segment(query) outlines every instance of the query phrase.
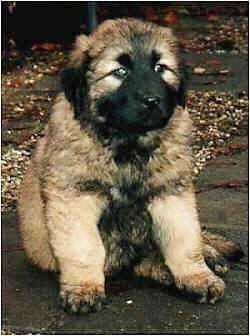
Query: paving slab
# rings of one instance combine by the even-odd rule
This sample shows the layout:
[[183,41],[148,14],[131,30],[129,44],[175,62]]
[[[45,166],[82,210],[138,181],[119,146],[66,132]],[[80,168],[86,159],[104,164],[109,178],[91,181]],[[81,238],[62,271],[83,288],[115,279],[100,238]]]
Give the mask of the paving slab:
[[[248,91],[248,76],[246,75],[248,72],[248,55],[241,56],[239,55],[220,55],[206,54],[188,53],[183,54],[183,58],[186,64],[192,64],[191,68],[188,72],[189,76],[188,87],[191,89],[203,91],[211,90],[222,91],[229,91],[235,93],[241,92],[242,90]],[[216,72],[212,75],[207,75],[206,73],[202,75],[195,75],[192,70],[197,67],[201,67],[207,69],[208,67],[205,63],[217,60],[220,64],[219,68],[222,70],[228,70],[228,75],[224,79],[224,81],[220,81],[223,77]],[[210,68],[208,73],[213,73],[214,68]]]
[[215,227],[227,229],[228,228],[238,231],[239,230],[247,230],[248,218],[248,208],[247,189],[241,191],[231,190],[221,188],[201,193],[198,195],[197,200],[201,223],[209,227]]
[[[243,150],[230,155],[221,155],[212,161],[200,175],[196,183],[196,190],[199,191],[197,199],[198,209],[199,210],[201,223],[206,226],[223,230],[227,230],[229,227],[231,231],[248,230],[248,150]],[[236,145],[243,144],[247,145],[247,137],[235,137],[229,145]]]
[[224,181],[236,180],[240,181],[245,179],[248,173],[248,169],[247,165],[248,159],[248,152],[244,151],[245,152],[234,154],[233,159],[230,157],[222,155],[215,160],[203,171],[199,178],[198,185],[201,186],[212,184],[216,185]]
[[[248,334],[248,269],[245,258],[242,263],[232,264],[230,272],[226,276],[227,289],[225,297],[222,301],[214,305],[207,305],[195,304],[184,297],[173,288],[166,288],[148,281],[134,278],[129,274],[125,273],[107,281],[108,292],[108,299],[107,304],[101,312],[83,316],[76,316],[68,315],[59,308],[58,301],[58,292],[57,275],[41,271],[29,265],[22,249],[18,228],[17,213],[3,213],[2,258],[3,262],[2,309],[2,322],[4,329],[20,334],[26,333],[73,334],[178,334],[182,333],[195,334]],[[248,229],[247,188],[242,188],[238,190],[227,188],[219,188],[197,193],[198,205],[201,221],[213,231],[222,233],[240,243],[247,254],[248,252]],[[204,183],[208,182],[211,186],[221,175],[216,171],[220,168],[216,164],[208,167],[199,178]],[[246,159],[246,151],[231,155],[230,159],[238,163],[240,177],[247,178]],[[224,177],[235,174],[237,170],[234,165],[224,165]],[[197,185],[203,185],[198,180]]]

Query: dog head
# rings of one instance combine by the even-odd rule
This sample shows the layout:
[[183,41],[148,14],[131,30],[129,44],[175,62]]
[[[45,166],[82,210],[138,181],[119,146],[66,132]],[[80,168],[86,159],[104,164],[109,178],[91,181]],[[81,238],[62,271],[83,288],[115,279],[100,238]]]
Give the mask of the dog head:
[[185,102],[184,80],[178,54],[177,42],[170,29],[134,19],[119,19],[105,21],[94,31],[90,37],[82,36],[78,37],[73,51],[71,55],[69,66],[62,74],[62,84],[67,98],[74,106],[76,119],[88,120],[97,128],[126,135],[141,135],[153,130],[165,127],[172,115],[177,105],[184,106]]

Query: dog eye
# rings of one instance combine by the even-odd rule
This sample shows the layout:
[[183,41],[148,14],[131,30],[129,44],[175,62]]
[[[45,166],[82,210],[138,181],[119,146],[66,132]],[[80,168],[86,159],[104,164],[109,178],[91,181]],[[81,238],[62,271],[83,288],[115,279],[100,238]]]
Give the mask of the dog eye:
[[158,63],[154,66],[154,71],[161,74],[165,72],[164,71],[167,69],[166,65]]
[[119,68],[113,71],[113,74],[118,77],[122,79],[126,77],[128,74],[128,70],[126,68],[122,67]]

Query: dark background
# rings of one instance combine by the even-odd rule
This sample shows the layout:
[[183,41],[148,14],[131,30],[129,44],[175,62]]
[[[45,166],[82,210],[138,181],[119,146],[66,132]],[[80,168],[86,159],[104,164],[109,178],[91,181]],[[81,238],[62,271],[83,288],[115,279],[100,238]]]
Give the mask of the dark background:
[[[14,2],[6,1],[2,3],[2,23],[3,45],[4,49],[8,47],[8,41],[10,38],[14,40],[19,48],[25,47],[31,43],[45,41],[64,43],[71,42],[75,36],[81,32],[87,32],[87,1],[66,1],[68,2],[61,1],[57,2],[53,1],[45,2],[40,1],[16,2],[12,10],[11,9]],[[228,15],[248,15],[248,2],[230,2],[230,6],[227,2],[176,2],[160,1],[146,2],[142,1],[112,2],[97,2],[96,3],[97,18],[99,23],[105,19],[118,17],[129,16],[137,17],[153,21],[162,24],[172,24],[172,22],[168,22],[160,15],[168,7],[178,8],[179,7],[188,8],[189,12],[194,16],[206,16],[213,13],[221,15],[225,13]]]

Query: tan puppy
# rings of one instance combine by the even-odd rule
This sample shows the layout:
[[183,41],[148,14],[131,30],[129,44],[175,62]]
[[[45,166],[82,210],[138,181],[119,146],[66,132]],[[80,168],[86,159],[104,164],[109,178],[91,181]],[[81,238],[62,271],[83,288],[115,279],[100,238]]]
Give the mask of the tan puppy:
[[[203,255],[218,272],[226,270],[220,264],[220,254],[206,232],[202,237],[197,213],[191,177],[191,157],[189,141],[192,126],[185,104],[184,84],[176,41],[170,29],[132,19],[120,19],[103,22],[90,37],[78,36],[69,64],[62,77],[64,93],[59,94],[53,106],[50,119],[43,138],[39,140],[29,168],[22,184],[19,200],[20,226],[25,249],[30,261],[45,270],[60,271],[60,294],[64,306],[75,312],[99,309],[105,294],[105,275],[113,274],[125,267],[133,267],[137,275],[147,276],[167,284],[173,278],[177,287],[197,295],[200,302],[214,302],[223,296],[225,284],[206,264]],[[237,246],[229,244],[224,255],[239,251]],[[217,236],[217,241],[225,242]]]

